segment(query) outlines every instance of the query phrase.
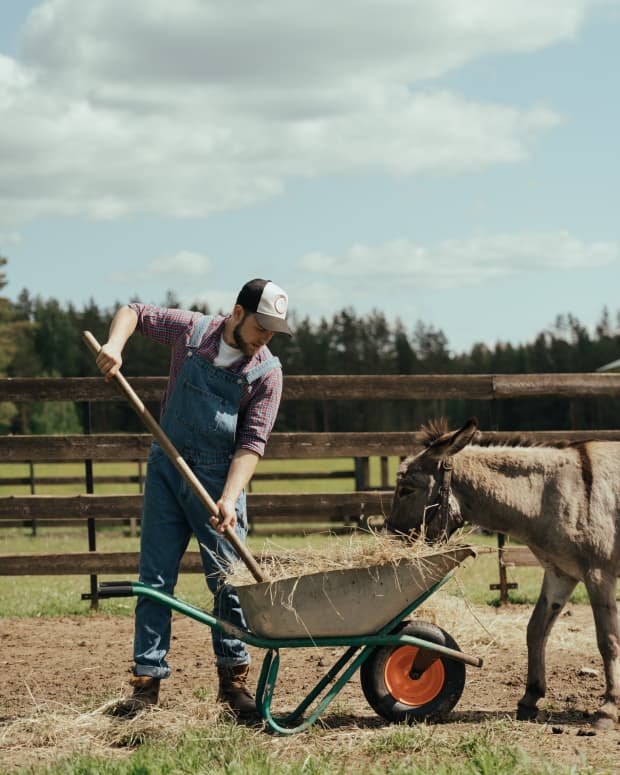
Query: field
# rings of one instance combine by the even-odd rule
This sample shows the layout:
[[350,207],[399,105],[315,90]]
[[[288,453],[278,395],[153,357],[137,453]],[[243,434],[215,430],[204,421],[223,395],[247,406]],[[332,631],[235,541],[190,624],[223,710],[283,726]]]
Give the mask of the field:
[[[283,478],[267,481],[253,480],[252,492],[293,492],[301,490],[308,492],[344,492],[354,490],[353,463],[352,458],[333,458],[329,459],[294,460],[286,461],[262,459],[257,469],[257,474],[276,473]],[[51,477],[85,477],[85,466],[81,463],[37,463],[33,464],[32,470],[37,494],[67,494],[84,492],[84,484],[39,484],[38,480]],[[97,477],[124,476],[139,476],[141,470],[137,463],[94,462],[93,473],[95,480],[95,492],[102,494],[111,493],[139,493],[139,484],[97,483]],[[0,463],[0,495],[30,495],[30,483],[3,485],[1,481],[7,477],[29,479],[32,472],[28,463]],[[302,471],[315,473],[336,471],[351,472],[350,478],[316,479],[296,480],[286,479],[286,473],[297,474]],[[380,461],[374,456],[370,461],[370,482],[373,487],[380,485]],[[388,459],[388,476],[390,482],[394,482],[398,458],[392,457]],[[145,475],[145,464],[141,472]]]
[[[538,568],[511,569],[510,580],[519,582],[510,606],[499,607],[489,584],[497,581],[496,555],[482,553],[419,610],[417,617],[435,622],[451,633],[464,651],[485,658],[483,669],[467,668],[467,680],[462,699],[445,723],[412,727],[389,726],[367,704],[355,675],[314,728],[293,737],[278,737],[260,728],[233,724],[218,708],[208,628],[179,615],[173,617],[172,678],[164,684],[161,707],[125,723],[105,715],[105,706],[125,693],[131,665],[133,600],[102,601],[96,613],[79,596],[89,589],[88,577],[0,577],[0,772],[142,775],[146,773],[285,774],[377,773],[452,775],[562,773],[617,773],[620,759],[620,729],[592,735],[588,723],[605,685],[590,612],[581,584],[551,635],[548,651],[548,689],[537,724],[515,721],[516,703],[522,692],[526,665],[525,629],[542,573]],[[275,711],[292,709],[337,658],[333,650],[291,649],[283,652]],[[0,553],[83,551],[86,547],[85,529],[40,528],[35,538],[27,529],[11,528],[0,531]],[[207,609],[210,605],[200,575],[182,575],[176,594]],[[98,547],[104,551],[137,549],[137,539],[107,528],[98,532]],[[304,539],[274,538],[268,549],[304,543],[321,551],[323,536]],[[255,683],[262,660],[261,650],[253,649],[252,679]],[[253,538],[249,546],[258,553],[265,545],[264,538]],[[481,546],[493,547],[494,539],[475,538]]]

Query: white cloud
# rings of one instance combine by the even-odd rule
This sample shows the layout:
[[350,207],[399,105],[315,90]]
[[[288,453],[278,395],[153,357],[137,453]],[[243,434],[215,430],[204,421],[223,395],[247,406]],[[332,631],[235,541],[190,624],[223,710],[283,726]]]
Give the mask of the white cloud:
[[319,280],[315,281],[311,280],[302,283],[295,279],[291,284],[287,284],[286,289],[289,294],[289,298],[293,300],[291,304],[291,309],[298,310],[316,320],[321,317],[329,318],[333,315],[334,311],[351,305],[352,301],[345,284],[326,283]]
[[15,231],[3,232],[0,231],[0,255],[1,255],[3,248],[7,246],[14,246],[19,245],[22,241],[22,236],[19,232]]
[[208,256],[189,251],[181,251],[172,256],[157,259],[150,264],[149,267],[152,273],[158,275],[166,274],[179,275],[190,278],[197,277],[204,277],[204,275],[209,273],[212,268],[212,263]]
[[21,40],[26,59],[75,83],[88,79],[120,83],[129,77],[131,82],[232,85],[276,89],[305,84],[323,89],[328,81],[379,76],[380,80],[408,82],[435,77],[474,58],[500,51],[527,51],[573,37],[596,0],[548,0],[543,4],[534,0],[471,0],[466,5],[460,0],[343,0],[336,3],[320,0],[292,3],[288,0],[266,0],[258,4],[228,0],[177,0],[172,7],[168,0],[150,0],[146,3],[117,0],[48,0],[34,10]]
[[290,177],[372,172],[400,175],[440,172],[456,173],[527,159],[533,144],[561,121],[555,110],[541,105],[525,109],[467,99],[430,82],[473,59],[507,51],[530,51],[574,36],[596,0],[502,0],[380,0],[292,3],[288,0],[266,0],[260,4],[218,0],[150,0],[146,3],[117,0],[47,0],[34,9],[21,36],[21,61],[0,57],[0,173],[4,192],[0,197],[0,217],[12,222],[38,215],[80,215],[108,219],[139,213],[195,218],[264,200],[281,193]]
[[336,283],[345,279],[366,284],[370,281],[378,286],[399,284],[433,288],[444,288],[476,285],[494,279],[529,271],[583,269],[609,266],[620,259],[620,244],[616,242],[584,242],[565,232],[551,233],[489,234],[460,239],[444,240],[428,247],[408,240],[395,240],[376,246],[357,244],[341,255],[331,255],[319,252],[306,254],[297,262],[300,271],[332,277]]
[[180,251],[173,255],[160,257],[140,268],[130,269],[124,272],[115,274],[114,278],[115,282],[130,283],[137,281],[145,281],[163,278],[168,278],[178,283],[186,281],[195,281],[198,277],[202,280],[211,273],[213,267],[211,259],[207,256],[190,251]]

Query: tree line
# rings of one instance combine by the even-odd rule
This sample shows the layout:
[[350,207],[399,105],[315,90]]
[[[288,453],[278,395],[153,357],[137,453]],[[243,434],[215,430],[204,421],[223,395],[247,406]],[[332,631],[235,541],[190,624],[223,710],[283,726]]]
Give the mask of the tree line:
[[[607,308],[592,332],[571,314],[557,316],[552,326],[527,343],[475,344],[468,353],[452,353],[445,333],[419,320],[409,332],[400,319],[391,324],[379,309],[361,317],[350,307],[318,322],[292,315],[295,337],[274,337],[270,346],[282,362],[285,374],[450,374],[591,372],[620,357],[620,311],[613,321]],[[414,430],[431,417],[444,416],[454,425],[473,414],[478,416],[482,428],[513,430],[618,428],[620,402],[614,399],[547,399],[472,401],[463,400],[283,402],[278,418],[276,431],[313,431]],[[52,298],[33,297],[25,288],[14,301],[0,296],[0,377],[78,377],[98,375],[93,358],[82,342],[81,333],[87,328],[103,343],[116,307],[102,310],[93,299],[80,309]],[[44,402],[18,406],[0,402],[0,433],[77,433],[84,428],[86,407],[67,402]],[[131,337],[123,354],[125,376],[162,376],[168,372],[169,350],[138,335]],[[142,425],[129,406],[122,402],[94,403],[89,411],[93,432],[141,431]],[[0,295],[6,283],[6,259],[0,258]],[[163,306],[180,306],[172,291],[161,302]],[[194,308],[208,315],[207,306]],[[148,407],[157,415],[158,407]]]

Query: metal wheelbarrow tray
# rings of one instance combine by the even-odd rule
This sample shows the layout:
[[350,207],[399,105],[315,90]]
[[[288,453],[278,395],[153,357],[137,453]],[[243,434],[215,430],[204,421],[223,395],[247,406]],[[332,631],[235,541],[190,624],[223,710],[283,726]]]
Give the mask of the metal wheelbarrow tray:
[[[251,646],[266,649],[256,693],[257,708],[271,729],[282,734],[290,734],[305,729],[315,722],[355,672],[359,669],[363,692],[371,707],[381,716],[391,722],[415,722],[439,718],[447,714],[459,700],[465,685],[465,664],[481,668],[482,659],[463,653],[450,635],[435,624],[404,620],[447,581],[462,562],[476,553],[471,547],[462,546],[414,559],[364,568],[330,571],[271,582],[237,586],[248,629],[239,628],[216,618],[199,608],[140,582],[100,582],[98,597],[146,596],[200,622],[236,637]],[[271,709],[279,668],[279,650],[302,647],[345,647],[345,651],[296,708],[285,716],[273,717]],[[304,714],[316,700],[315,708],[304,719]]]
[[254,583],[236,587],[248,627],[255,634],[263,638],[336,637],[356,636],[377,632],[422,595],[471,554],[471,548],[459,548],[406,561],[390,562],[372,566],[322,572],[270,582]]

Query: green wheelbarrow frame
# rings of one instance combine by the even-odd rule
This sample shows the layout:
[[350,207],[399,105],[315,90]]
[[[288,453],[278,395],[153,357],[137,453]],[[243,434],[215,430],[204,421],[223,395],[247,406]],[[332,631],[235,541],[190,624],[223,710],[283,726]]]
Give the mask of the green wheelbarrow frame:
[[[304,730],[315,723],[353,675],[369,657],[377,646],[412,646],[434,652],[444,657],[476,667],[482,667],[482,659],[421,638],[392,632],[398,625],[451,578],[455,570],[450,570],[445,576],[431,586],[376,633],[365,635],[334,637],[270,638],[259,637],[250,631],[230,624],[185,601],[140,582],[125,581],[119,582],[100,582],[97,595],[102,598],[137,596],[147,597],[193,619],[234,637],[249,645],[267,650],[262,666],[256,692],[256,706],[263,719],[272,730],[283,735],[293,734]],[[297,707],[287,715],[274,717],[272,713],[272,703],[277,682],[280,663],[279,650],[286,648],[304,648],[308,647],[348,647],[345,652],[316,684]],[[317,699],[316,706],[305,719],[303,715]]]

